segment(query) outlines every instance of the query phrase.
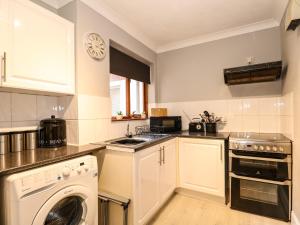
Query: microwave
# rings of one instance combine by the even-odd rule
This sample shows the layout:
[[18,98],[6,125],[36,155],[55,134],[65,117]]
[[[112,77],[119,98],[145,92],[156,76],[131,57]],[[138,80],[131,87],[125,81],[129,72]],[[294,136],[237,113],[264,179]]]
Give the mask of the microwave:
[[182,123],[181,116],[165,116],[161,117],[150,117],[150,130],[151,132],[160,133],[169,133],[181,131],[182,127]]

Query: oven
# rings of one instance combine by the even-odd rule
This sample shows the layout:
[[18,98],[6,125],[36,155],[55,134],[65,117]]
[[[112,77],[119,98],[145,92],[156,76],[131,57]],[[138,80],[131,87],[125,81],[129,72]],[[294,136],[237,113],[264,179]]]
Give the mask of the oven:
[[231,141],[229,149],[229,166],[230,188],[230,204],[232,209],[234,209],[278,219],[285,221],[290,221],[291,205],[292,171],[292,166],[291,143],[281,143],[280,146],[273,147],[277,144],[271,143],[265,143],[258,145],[253,143],[249,144],[244,142],[237,144]]
[[255,155],[247,152],[230,150],[229,156],[230,162],[230,169],[231,208],[262,215],[279,219],[286,221],[290,221],[291,201],[291,168],[292,170],[291,161],[291,155],[272,153],[255,153]]

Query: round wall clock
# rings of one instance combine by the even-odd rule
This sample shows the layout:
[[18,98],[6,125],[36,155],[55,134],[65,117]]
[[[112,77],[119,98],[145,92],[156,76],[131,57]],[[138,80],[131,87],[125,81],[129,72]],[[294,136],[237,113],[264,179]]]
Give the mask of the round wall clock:
[[85,42],[85,47],[88,54],[94,59],[99,60],[104,58],[106,54],[106,48],[105,43],[101,36],[99,34],[95,33],[91,33],[87,34]]

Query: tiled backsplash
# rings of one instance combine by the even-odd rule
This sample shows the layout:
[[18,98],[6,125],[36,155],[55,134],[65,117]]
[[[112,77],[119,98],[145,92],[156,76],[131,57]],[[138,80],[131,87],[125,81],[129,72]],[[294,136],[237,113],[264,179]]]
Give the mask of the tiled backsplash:
[[42,119],[48,118],[52,115],[58,116],[58,98],[56,97],[42,96],[23,94],[0,92],[0,128],[6,127],[10,127],[31,126],[38,125],[39,121]]
[[[59,116],[67,120],[67,124],[68,142],[72,144],[85,144],[93,142],[100,142],[106,140],[120,137],[125,135],[128,122],[120,121],[122,122],[111,122],[111,105],[110,98],[106,97],[93,96],[87,95],[80,95],[76,98],[68,97],[60,97],[58,101],[59,103],[59,108],[63,108],[64,110],[59,112]],[[130,131],[134,132],[136,126],[146,124],[146,121],[130,121]]]
[[227,122],[225,126],[220,127],[220,131],[229,131],[234,132],[238,131],[242,132],[246,131],[251,132],[280,132],[285,134],[292,139],[293,135],[293,95],[291,94],[285,96],[279,97],[244,98],[242,99],[216,100],[187,102],[163,103],[152,105],[158,107],[164,107],[168,108],[168,115],[182,115],[183,129],[188,129],[189,120],[186,115],[186,114],[191,118],[199,117],[198,113],[203,113],[204,110],[215,113],[218,116],[224,117]]
[[[66,97],[56,97],[0,92],[0,127],[13,127],[37,125],[41,119],[48,118],[53,115],[66,119],[67,123],[68,143],[73,144],[85,144],[119,137],[124,135],[126,131],[127,122],[111,122],[111,107],[110,98],[104,97],[81,95],[77,97],[68,96]],[[265,132],[280,132],[293,139],[293,94],[280,97],[250,98],[223,100],[218,100],[186,102],[152,104],[148,107],[167,107],[169,115],[181,115],[183,122],[183,129],[188,129],[188,125],[189,121],[185,113],[191,118],[197,117],[205,110],[213,112],[218,116],[222,116],[227,120],[227,124],[219,131],[242,131]],[[130,131],[134,132],[135,126],[147,124],[147,121],[132,121],[130,124]]]

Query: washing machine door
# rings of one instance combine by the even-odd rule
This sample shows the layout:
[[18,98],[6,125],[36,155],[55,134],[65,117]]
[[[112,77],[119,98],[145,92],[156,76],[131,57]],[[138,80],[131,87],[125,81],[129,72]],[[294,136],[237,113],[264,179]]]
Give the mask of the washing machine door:
[[97,209],[97,195],[93,194],[88,188],[81,186],[71,186],[61,190],[48,199],[46,203],[41,207],[33,221],[32,225],[88,225],[92,223]]

